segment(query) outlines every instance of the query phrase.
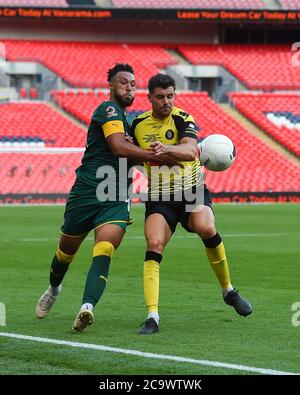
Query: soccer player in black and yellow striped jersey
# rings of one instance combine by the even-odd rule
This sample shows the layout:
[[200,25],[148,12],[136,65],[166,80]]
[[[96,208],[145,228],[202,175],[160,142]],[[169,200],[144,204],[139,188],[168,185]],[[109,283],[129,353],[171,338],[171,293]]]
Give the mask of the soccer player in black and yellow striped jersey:
[[148,86],[149,92],[148,97],[153,109],[141,115],[134,120],[131,132],[135,143],[145,149],[152,149],[157,159],[164,153],[181,162],[181,167],[170,169],[165,166],[161,166],[155,161],[146,161],[144,165],[148,178],[148,199],[146,203],[145,224],[145,235],[147,243],[147,248],[144,265],[144,291],[147,310],[147,319],[140,330],[140,334],[151,334],[159,331],[159,316],[158,312],[159,290],[159,270],[164,249],[172,236],[178,222],[189,232],[197,233],[204,243],[209,261],[220,284],[224,300],[228,304],[234,307],[237,313],[243,316],[249,315],[252,311],[250,303],[240,295],[233,287],[230,279],[228,265],[222,240],[216,229],[210,194],[205,185],[197,148],[197,126],[192,116],[181,109],[174,107],[175,91],[176,87],[174,79],[168,75],[158,74],[150,78]]
[[[135,96],[135,82],[134,71],[129,64],[117,64],[112,68],[108,70],[108,82],[110,90],[110,98],[98,106],[92,117],[87,136],[86,146],[81,165],[76,171],[76,179],[69,196],[64,215],[64,223],[61,228],[61,234],[57,250],[52,260],[50,270],[50,283],[48,288],[38,300],[35,312],[37,318],[41,319],[47,316],[61,290],[63,279],[82,242],[90,231],[94,231],[94,242],[92,262],[87,277],[80,310],[73,324],[73,329],[80,332],[93,322],[93,310],[103,294],[107,282],[112,255],[121,243],[127,226],[130,222],[129,203],[127,198],[128,186],[124,186],[125,190],[121,191],[117,182],[120,172],[120,157],[128,158],[135,161],[153,160],[155,156],[154,152],[144,150],[132,144],[126,138],[130,128],[126,115],[125,109],[132,104]],[[112,170],[115,176],[106,187],[113,190],[115,195],[114,200],[99,195],[98,187],[103,180],[106,184],[106,171],[100,171],[108,168]],[[166,161],[172,163],[172,159],[165,156]]]

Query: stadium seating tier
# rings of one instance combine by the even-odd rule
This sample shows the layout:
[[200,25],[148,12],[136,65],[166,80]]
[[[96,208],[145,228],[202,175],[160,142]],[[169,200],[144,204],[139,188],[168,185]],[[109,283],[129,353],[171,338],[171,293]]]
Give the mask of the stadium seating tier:
[[291,47],[287,45],[242,45],[233,44],[213,45],[198,45],[179,45],[179,51],[193,64],[204,64],[219,65],[223,66],[245,85],[248,89],[270,91],[275,89],[282,90],[291,90],[300,89],[300,67],[294,67],[292,60],[292,56]]
[[7,59],[11,61],[36,61],[41,63],[56,73],[66,82],[71,86],[85,88],[107,87],[106,75],[107,71],[115,63],[124,63],[124,59],[133,66],[136,72],[136,82],[138,88],[146,88],[149,77],[158,72],[160,68],[164,68],[172,64],[176,64],[176,60],[160,45],[156,44],[130,44],[73,42],[49,41],[37,41],[7,40],[5,39],[0,41],[5,44]]
[[167,66],[178,63],[166,49],[177,49],[192,64],[220,65],[224,67],[238,79],[243,84],[250,89],[271,91],[275,89],[282,90],[300,89],[300,67],[294,67],[291,60],[292,53],[289,45],[240,45],[226,44],[222,45],[198,44],[175,45],[145,44],[130,44],[45,41],[34,41],[8,40],[2,40],[6,48],[7,59],[11,61],[35,61],[40,62],[57,74],[70,86],[84,88],[98,88],[107,86],[106,75],[107,70],[116,62],[124,62],[124,59],[134,67],[136,75],[137,88],[146,88],[148,80],[151,76]]
[[86,130],[70,120],[50,106],[44,102],[38,102],[18,103],[13,102],[0,104],[0,117],[1,121],[0,128],[0,138],[9,136],[20,137],[39,137],[46,147],[84,147],[86,136]]
[[237,109],[243,113],[243,114],[286,148],[295,154],[300,157],[300,94],[262,94],[240,93],[231,93],[230,98]]
[[1,153],[1,157],[0,161],[1,165],[0,173],[1,177],[0,194],[17,194],[30,193],[34,194],[53,193],[68,193],[75,179],[75,175],[74,170],[79,166],[82,155],[81,153],[74,153],[70,154],[66,153],[60,154],[32,153]]
[[[189,92],[177,94],[176,105],[193,114],[200,127],[199,137],[215,133],[225,134],[233,140],[237,149],[237,160],[229,170],[219,173],[207,172],[208,185],[213,192],[232,191],[256,192],[277,191],[294,191],[300,189],[300,167],[295,165],[249,132],[227,114],[204,93]],[[97,95],[91,93],[83,95],[70,95],[62,91],[53,93],[53,97],[57,104],[62,103],[64,109],[88,124],[91,116],[96,106],[107,97],[101,92]],[[149,104],[145,93],[137,93],[136,98],[128,113],[135,113],[149,109]]]

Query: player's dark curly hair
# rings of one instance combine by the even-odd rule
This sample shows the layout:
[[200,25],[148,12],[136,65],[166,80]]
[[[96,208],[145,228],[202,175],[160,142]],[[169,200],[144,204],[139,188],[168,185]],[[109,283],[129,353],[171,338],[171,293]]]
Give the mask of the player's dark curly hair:
[[122,63],[117,63],[119,64],[115,64],[115,66],[107,71],[107,80],[109,83],[112,79],[118,72],[123,71],[128,72],[134,74],[134,71],[131,65]]
[[165,89],[171,86],[176,90],[176,84],[174,79],[170,76],[166,74],[164,74],[158,73],[150,78],[148,83],[148,87],[149,93],[152,93],[153,92],[155,88],[159,87]]

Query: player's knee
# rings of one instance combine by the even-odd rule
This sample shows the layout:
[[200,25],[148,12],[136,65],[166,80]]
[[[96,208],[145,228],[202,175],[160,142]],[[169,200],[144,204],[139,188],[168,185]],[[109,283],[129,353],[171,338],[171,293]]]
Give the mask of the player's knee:
[[216,229],[214,225],[215,224],[204,224],[206,225],[198,226],[200,227],[196,230],[198,235],[203,239],[208,239],[212,237],[216,234]]
[[56,254],[57,260],[61,263],[66,264],[70,264],[73,260],[76,254],[77,253],[72,254],[68,254],[63,251],[58,246],[57,252],[56,250]]
[[[83,239],[84,238],[78,237],[79,238],[76,237],[72,238],[68,236],[62,235],[59,242],[58,248],[63,254],[71,256],[75,256],[75,255],[77,252]],[[64,259],[63,256],[62,259]]]
[[161,239],[154,237],[152,238],[148,238],[147,241],[147,250],[156,252],[160,254],[162,254],[164,248],[164,244],[163,240],[159,240]]

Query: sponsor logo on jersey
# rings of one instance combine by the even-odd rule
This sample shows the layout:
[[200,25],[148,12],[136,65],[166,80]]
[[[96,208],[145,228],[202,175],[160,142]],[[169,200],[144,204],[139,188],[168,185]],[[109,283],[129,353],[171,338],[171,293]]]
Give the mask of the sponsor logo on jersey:
[[142,139],[147,143],[151,142],[151,143],[156,141],[160,141],[161,139],[160,135],[158,134],[146,134]]
[[118,116],[118,115],[115,108],[111,106],[108,106],[106,109],[107,114],[107,118],[109,118],[113,117]]

